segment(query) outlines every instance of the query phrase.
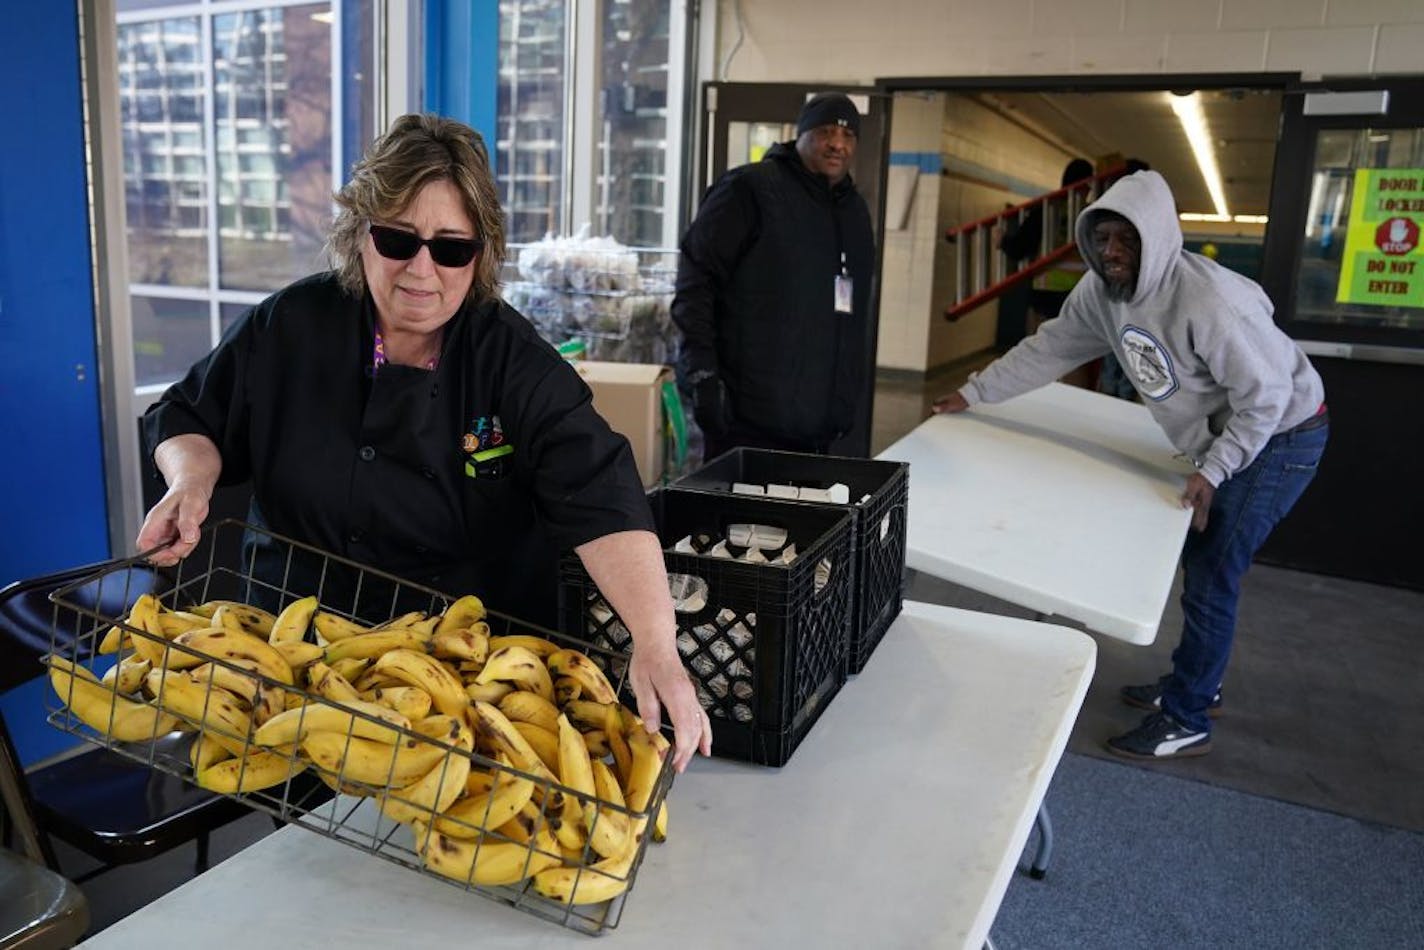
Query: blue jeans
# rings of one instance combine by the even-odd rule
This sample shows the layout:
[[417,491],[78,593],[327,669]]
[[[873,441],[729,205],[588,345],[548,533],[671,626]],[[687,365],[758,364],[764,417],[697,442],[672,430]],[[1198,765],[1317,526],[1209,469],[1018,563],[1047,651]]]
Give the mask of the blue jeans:
[[1172,657],[1174,670],[1162,694],[1162,708],[1191,731],[1210,732],[1207,708],[1222,684],[1233,643],[1241,581],[1253,557],[1279,521],[1288,513],[1315,475],[1328,437],[1329,425],[1303,431],[1290,431],[1271,438],[1250,466],[1221,484],[1214,494],[1205,532],[1189,531],[1183,552],[1184,583],[1181,601],[1184,617],[1182,637]]

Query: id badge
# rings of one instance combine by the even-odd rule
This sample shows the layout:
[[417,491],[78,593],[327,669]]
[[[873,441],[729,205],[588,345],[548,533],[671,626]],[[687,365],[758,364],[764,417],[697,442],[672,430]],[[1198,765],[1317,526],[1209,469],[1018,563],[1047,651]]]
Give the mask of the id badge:
[[847,275],[841,274],[834,277],[834,290],[835,312],[845,314],[851,314],[853,307],[853,279]]

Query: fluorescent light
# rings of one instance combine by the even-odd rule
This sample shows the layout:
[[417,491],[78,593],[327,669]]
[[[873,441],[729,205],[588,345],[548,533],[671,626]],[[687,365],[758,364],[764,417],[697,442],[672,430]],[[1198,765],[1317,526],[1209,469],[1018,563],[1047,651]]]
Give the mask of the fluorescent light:
[[1186,222],[1224,223],[1255,224],[1268,224],[1268,215],[1245,214],[1229,215],[1202,213],[1184,212],[1179,214],[1179,220]]
[[334,13],[331,11],[321,11],[310,14],[310,18],[314,21],[330,25],[334,23]]
[[1227,206],[1210,133],[1202,111],[1200,94],[1195,92],[1187,96],[1165,93],[1182,126],[1218,215],[1230,217]]

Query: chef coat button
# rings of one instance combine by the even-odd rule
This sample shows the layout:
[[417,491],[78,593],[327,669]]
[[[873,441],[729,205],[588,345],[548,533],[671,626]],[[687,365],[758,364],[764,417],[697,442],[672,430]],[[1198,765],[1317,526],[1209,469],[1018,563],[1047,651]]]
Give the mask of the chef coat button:
[[358,529],[350,532],[349,537],[350,543],[357,544],[361,543],[364,538],[364,533]]
[[417,545],[414,549],[416,553],[420,555],[424,555],[429,553],[428,547],[421,545]]
[[372,461],[376,455],[376,450],[371,446],[367,445],[360,448],[359,453],[358,453],[361,460],[368,462]]
[[435,472],[433,468],[426,466],[421,471],[423,476],[427,479],[435,479]]

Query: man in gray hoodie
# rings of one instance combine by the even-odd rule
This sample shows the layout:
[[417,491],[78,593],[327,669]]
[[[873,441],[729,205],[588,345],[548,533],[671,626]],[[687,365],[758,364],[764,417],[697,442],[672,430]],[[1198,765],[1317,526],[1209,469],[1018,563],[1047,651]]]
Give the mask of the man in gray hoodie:
[[1221,686],[1232,645],[1241,580],[1253,556],[1312,480],[1329,434],[1322,381],[1302,351],[1272,321],[1272,304],[1258,284],[1184,248],[1174,200],[1165,180],[1154,171],[1142,171],[1122,179],[1078,216],[1075,237],[1091,272],[1070,293],[1061,313],[954,392],[935,401],[935,412],[959,412],[980,402],[997,403],[1047,384],[1080,364],[1109,353],[1116,356],[1166,436],[1198,469],[1187,480],[1181,503],[1193,509],[1192,526],[1183,550],[1183,632],[1173,655],[1173,670],[1151,685],[1123,687],[1121,697],[1130,705],[1152,711],[1135,730],[1108,740],[1109,751],[1126,757],[1156,759],[1204,754],[1210,750],[1211,720],[1221,706]]

